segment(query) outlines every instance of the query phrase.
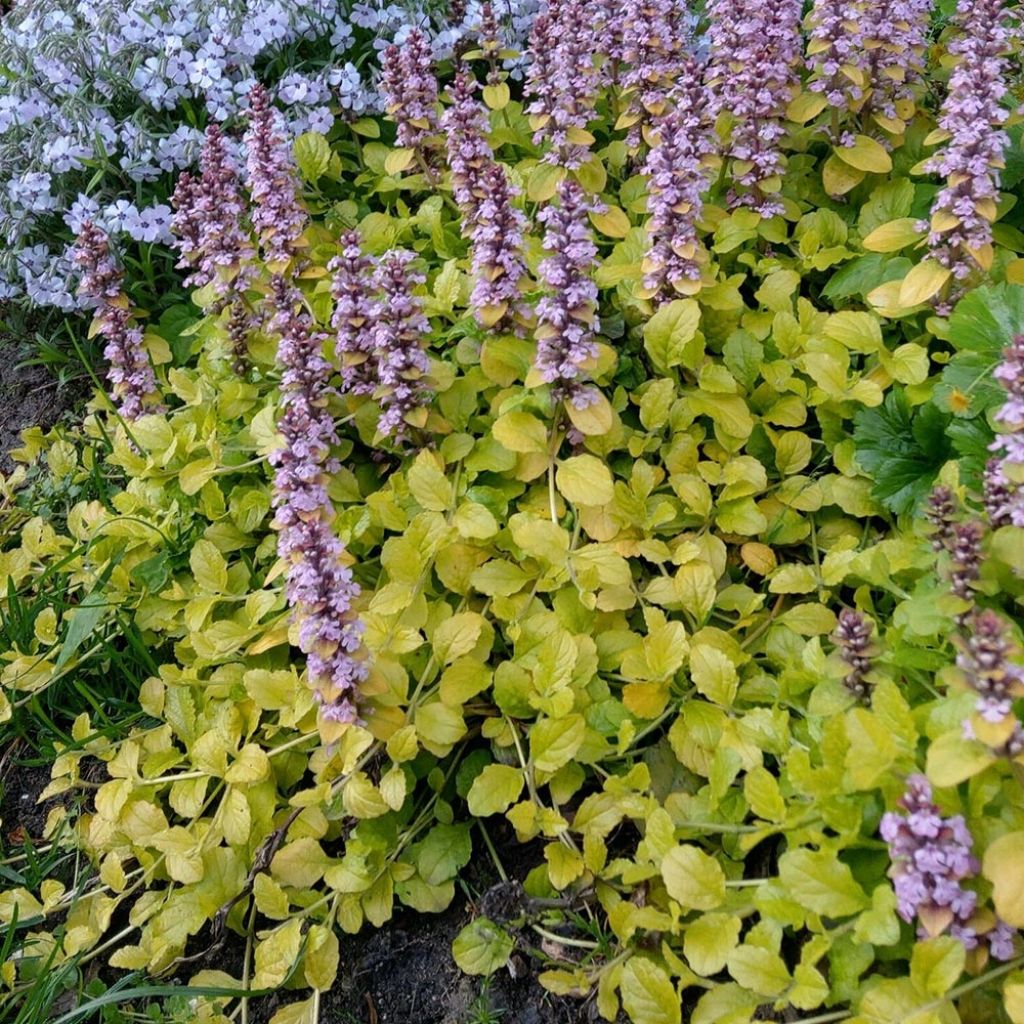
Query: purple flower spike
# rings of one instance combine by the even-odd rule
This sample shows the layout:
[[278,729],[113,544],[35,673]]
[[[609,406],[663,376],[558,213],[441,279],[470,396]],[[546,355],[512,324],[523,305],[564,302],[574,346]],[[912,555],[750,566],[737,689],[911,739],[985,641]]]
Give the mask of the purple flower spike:
[[493,152],[485,137],[489,128],[486,110],[474,97],[478,86],[469,69],[463,65],[459,67],[450,92],[452,104],[442,116],[441,124],[444,131],[454,196],[466,224],[476,222],[480,200],[480,180],[483,173],[493,162]]
[[865,94],[864,87],[842,69],[847,68],[866,77],[869,54],[864,48],[860,29],[861,17],[850,0],[816,0],[812,11],[808,63],[812,73],[809,90],[823,94],[831,107],[844,110],[862,100]]
[[981,866],[972,853],[973,839],[961,815],[943,818],[939,809],[933,802],[930,784],[925,776],[916,774],[908,778],[906,791],[899,804],[904,813],[887,812],[880,821],[880,836],[888,843],[892,866],[889,873],[894,881],[899,914],[906,922],[919,921],[918,937],[927,938],[947,932],[971,950],[985,940],[993,957],[1006,961],[1014,955],[1014,931],[1001,921],[979,935],[974,920],[978,894],[961,886],[962,881],[977,874]]
[[177,266],[190,268],[192,272],[185,284],[197,288],[213,282],[221,296],[243,290],[251,271],[246,265],[254,254],[247,228],[242,224],[247,205],[242,194],[238,174],[227,153],[219,125],[208,126],[201,156],[201,177],[197,180],[185,173],[181,177],[171,200],[175,210],[171,226],[176,238],[176,246],[183,255]]
[[588,221],[588,213],[604,210],[602,205],[589,199],[576,181],[567,178],[559,185],[559,205],[546,207],[538,216],[545,226],[543,247],[550,255],[539,265],[539,273],[550,293],[542,298],[537,305],[538,323],[536,332],[538,347],[535,364],[543,381],[551,385],[554,399],[568,401],[578,408],[585,408],[596,400],[595,389],[582,385],[583,363],[597,355],[595,334],[600,328],[597,313],[598,290],[592,276],[597,253]]
[[910,87],[922,75],[933,0],[869,0],[852,9],[856,24],[855,46],[867,55],[863,70],[870,89],[867,108],[887,118],[897,118],[900,114],[899,104],[913,96]]
[[898,803],[905,813],[887,812],[880,822],[880,836],[888,843],[899,914],[905,921],[912,922],[916,918],[920,920],[919,936],[925,937],[942,933],[953,923],[965,924],[974,913],[977,897],[974,892],[961,888],[960,881],[978,873],[980,865],[971,852],[973,841],[962,815],[944,819],[932,799],[931,785],[923,775],[912,775],[907,781],[907,791]]
[[994,413],[999,432],[990,448],[997,456],[988,463],[985,476],[985,507],[993,527],[1008,525],[1024,526],[1024,487],[1020,482],[1024,475],[1024,335],[1017,335],[1004,352],[1002,361],[995,369],[993,375],[1006,392],[1006,402]]
[[644,289],[667,298],[675,291],[692,291],[691,285],[702,277],[697,223],[703,210],[703,194],[707,186],[707,169],[703,161],[715,148],[712,129],[706,110],[706,94],[701,81],[701,70],[695,59],[689,56],[681,63],[667,114],[655,120],[644,170],[649,179],[648,207],[650,212],[648,227],[650,246],[644,265]]
[[380,291],[375,314],[374,341],[378,362],[378,379],[381,414],[377,427],[382,436],[402,440],[406,437],[409,414],[427,402],[429,393],[423,380],[429,369],[429,363],[423,347],[425,337],[429,334],[429,322],[422,312],[420,300],[412,294],[414,288],[425,282],[425,276],[412,270],[410,265],[416,257],[411,251],[390,251],[382,257],[375,276],[375,286]]
[[1024,669],[1008,659],[1014,648],[1009,641],[1007,625],[996,612],[986,609],[971,616],[967,621],[967,634],[957,658],[957,663],[970,687],[978,694],[977,712],[985,722],[999,724],[1011,717],[1013,701],[1020,691],[1024,678]]
[[628,66],[622,77],[622,84],[635,92],[633,107],[637,112],[661,113],[668,93],[680,72],[681,57],[689,42],[689,25],[687,5],[676,0],[627,0],[621,16],[623,23],[622,58]]
[[743,0],[712,0],[710,32],[712,50],[707,79],[712,89],[711,106],[712,117],[727,111],[736,120],[730,132],[727,154],[734,161],[733,174],[742,190],[730,196],[732,206],[750,206],[766,218],[781,213],[783,206],[775,191],[786,166],[778,144],[786,131],[782,121],[797,80],[797,66],[801,53],[800,19],[802,0],[779,0],[775,3],[750,3]]
[[871,669],[872,659],[875,653],[872,637],[873,628],[871,622],[855,609],[844,608],[840,611],[834,637],[842,659],[850,670],[843,681],[849,692],[859,700],[863,701],[867,699],[870,693],[870,685],[866,678]]
[[256,84],[250,92],[249,126],[245,136],[249,185],[253,202],[252,223],[260,239],[264,260],[271,264],[284,264],[295,255],[299,239],[306,225],[307,215],[299,200],[299,183],[290,147],[280,127],[280,115],[271,107],[268,93],[262,85]]
[[1004,21],[1006,15],[1001,0],[960,0],[955,18],[962,33],[950,42],[948,51],[958,57],[938,124],[950,136],[946,146],[929,161],[928,170],[947,180],[933,201],[931,229],[928,240],[932,257],[952,271],[955,278],[964,279],[979,267],[988,268],[993,225],[999,193],[1000,172],[1009,138],[1002,128],[1009,114],[1002,102],[1008,91],[1005,79],[1010,32]]
[[[146,412],[146,407],[157,391],[156,378],[143,342],[142,330],[133,322],[127,298],[122,291],[123,275],[111,256],[108,235],[87,220],[80,229],[74,251],[74,261],[83,271],[78,293],[97,307],[95,315],[98,332],[105,338],[104,356],[109,364],[107,376],[119,413],[127,420],[135,420]],[[155,405],[148,411],[156,411]]]
[[342,389],[353,394],[371,394],[376,387],[377,375],[374,330],[375,305],[372,298],[373,280],[373,265],[371,259],[362,253],[359,233],[353,230],[343,235],[341,240],[342,254],[330,261],[329,268],[333,275],[332,294],[335,300],[335,309],[331,323],[336,332],[336,351],[341,363]]
[[356,656],[360,647],[361,626],[350,606],[360,592],[343,560],[344,547],[330,526],[335,512],[327,492],[328,477],[339,468],[330,451],[338,439],[327,403],[334,392],[329,383],[333,368],[323,355],[324,335],[316,329],[298,294],[280,274],[273,279],[275,323],[281,335],[277,354],[282,371],[282,412],[277,423],[285,444],[270,456],[275,470],[274,502],[279,554],[288,564],[286,595],[299,623],[299,645],[307,655],[308,678],[321,708],[321,717],[327,721],[349,723],[357,720],[356,701],[359,683],[366,677],[366,664]]
[[383,51],[381,87],[387,114],[396,120],[397,127],[397,144],[402,147],[422,151],[428,139],[436,135],[439,129],[437,117],[438,87],[433,67],[433,59],[429,40],[419,28],[414,28],[408,35],[402,46],[390,45]]
[[601,77],[595,59],[595,28],[590,5],[583,0],[551,0],[547,8],[535,19],[530,42],[531,64],[527,73],[526,95],[529,102],[526,108],[535,129],[534,142],[539,145],[549,141],[550,147],[544,158],[546,162],[572,169],[587,161],[589,151],[584,141],[586,125],[591,118]]
[[515,321],[524,318],[525,308],[522,299],[522,289],[527,270],[523,250],[523,237],[526,226],[526,217],[513,203],[516,192],[509,182],[504,167],[491,163],[479,179],[479,197],[476,220],[470,231],[474,284],[471,303],[478,321],[484,326],[497,331],[515,328]]

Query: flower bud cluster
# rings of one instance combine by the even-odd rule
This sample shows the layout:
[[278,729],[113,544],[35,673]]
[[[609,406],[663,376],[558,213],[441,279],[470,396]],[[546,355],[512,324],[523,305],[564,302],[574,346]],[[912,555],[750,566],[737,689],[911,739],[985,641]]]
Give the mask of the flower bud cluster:
[[135,420],[143,414],[157,391],[155,375],[143,342],[142,331],[131,314],[127,297],[122,291],[123,273],[117,266],[111,254],[108,235],[87,220],[79,231],[73,258],[82,273],[79,294],[95,308],[95,321],[98,332],[105,340],[104,356],[108,363],[107,378],[119,412],[127,420]]

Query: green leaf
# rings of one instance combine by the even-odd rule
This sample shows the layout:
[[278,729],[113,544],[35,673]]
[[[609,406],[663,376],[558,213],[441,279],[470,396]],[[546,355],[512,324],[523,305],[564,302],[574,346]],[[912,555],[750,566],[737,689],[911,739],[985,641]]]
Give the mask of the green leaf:
[[865,908],[868,903],[866,895],[854,878],[849,866],[838,860],[833,852],[828,850],[813,851],[804,847],[784,853],[779,861],[779,878],[788,895],[800,904],[815,913],[831,917],[849,916]]
[[61,649],[54,666],[54,670],[58,671],[65,666],[83,643],[94,631],[111,605],[108,600],[102,593],[94,591],[86,596],[72,612],[65,615],[65,619],[69,624]]
[[505,931],[486,917],[479,917],[463,928],[453,941],[452,951],[456,963],[464,973],[477,976],[486,976],[492,974],[507,963],[515,944],[513,938]]
[[456,825],[446,825],[442,824],[434,826],[422,841],[412,848],[416,866],[420,876],[429,885],[435,886],[455,878],[459,870],[469,862],[472,850],[469,822]]
[[983,874],[993,884],[993,900],[996,912],[1001,919],[1014,928],[1024,927],[1024,888],[1021,884],[1021,865],[1024,861],[1024,831],[1016,831],[1004,835],[995,840],[986,850],[983,861]]
[[635,955],[627,961],[622,971],[620,990],[623,1006],[633,1024],[681,1024],[681,1001],[666,971],[660,966],[647,958]]
[[892,389],[880,407],[859,411],[855,421],[854,439],[857,463],[874,481],[872,494],[892,511],[900,515],[912,511],[929,492],[939,469],[954,454],[947,430],[949,419],[934,404],[928,403],[914,411],[903,389]]

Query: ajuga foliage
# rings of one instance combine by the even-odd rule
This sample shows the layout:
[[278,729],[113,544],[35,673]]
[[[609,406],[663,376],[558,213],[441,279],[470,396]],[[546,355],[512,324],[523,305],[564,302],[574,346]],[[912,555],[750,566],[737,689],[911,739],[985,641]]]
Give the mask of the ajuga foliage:
[[[640,1024],[794,1019],[866,1023],[1024,1020],[1024,816],[1019,607],[1024,573],[1023,322],[1016,14],[991,2],[816,3],[802,24],[799,5],[712,3],[699,20],[667,0],[606,4],[556,0],[534,21],[526,80],[510,82],[493,40],[439,67],[415,30],[382,54],[387,120],[289,140],[263,92],[251,95],[244,170],[208,132],[202,174],[178,184],[173,222],[183,263],[194,275],[193,305],[153,324],[130,306],[95,232],[80,247],[105,259],[96,329],[127,331],[152,370],[133,383],[117,364],[79,429],[27,433],[17,469],[2,490],[22,526],[0,552],[7,616],[35,612],[3,660],[4,717],[104,656],[129,622],[153,662],[137,696],[144,717],[126,738],[111,739],[84,713],[72,722],[46,795],[91,797],[63,835],[97,870],[79,892],[56,880],[0,893],[0,918],[21,929],[1,975],[14,994],[31,983],[35,964],[104,955],[115,969],[177,973],[199,985],[238,989],[244,977],[190,966],[224,930],[248,937],[244,979],[252,989],[298,989],[275,1022],[312,1021],[339,968],[339,933],[384,925],[397,905],[437,913],[497,815],[535,852],[525,888],[543,910],[466,926],[453,950],[465,972],[489,975],[544,929],[543,985]],[[81,500],[36,514],[40,475],[76,487]],[[201,1004],[205,1020],[229,1020],[235,1004],[228,996]],[[57,579],[66,598],[60,614],[40,599]]]

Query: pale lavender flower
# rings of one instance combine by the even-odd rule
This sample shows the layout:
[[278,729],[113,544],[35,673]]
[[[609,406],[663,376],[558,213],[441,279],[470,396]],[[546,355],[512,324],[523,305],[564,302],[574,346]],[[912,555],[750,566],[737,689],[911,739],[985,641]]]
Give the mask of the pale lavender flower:
[[280,128],[280,117],[271,106],[268,93],[262,85],[256,84],[250,92],[249,125],[245,137],[249,186],[253,203],[251,219],[261,243],[264,259],[271,264],[285,263],[295,255],[298,243],[307,221],[307,215],[299,200],[299,184],[290,147]]
[[582,385],[583,364],[598,353],[594,333],[600,330],[597,314],[598,290],[592,275],[597,262],[597,250],[588,221],[588,213],[604,210],[602,204],[587,198],[578,182],[567,178],[559,186],[559,204],[542,209],[539,218],[545,227],[543,247],[550,255],[540,263],[539,274],[549,293],[537,303],[538,324],[536,331],[538,346],[535,364],[544,382],[550,384],[554,399],[568,401],[578,408],[585,408],[597,399],[594,387]]
[[697,225],[703,211],[703,194],[707,186],[708,170],[704,160],[715,151],[713,131],[706,109],[706,93],[702,85],[700,68],[694,58],[688,57],[680,62],[668,112],[655,120],[644,170],[649,179],[648,194],[649,220],[647,226],[650,245],[644,264],[644,288],[653,294],[668,297],[675,291],[686,292],[700,279],[702,264]]
[[470,231],[474,285],[470,303],[480,324],[495,330],[503,330],[514,326],[514,320],[523,318],[522,290],[527,271],[523,249],[523,238],[526,227],[526,215],[512,203],[516,192],[509,182],[504,168],[492,162],[479,178],[479,196],[476,219]]
[[1024,473],[1024,334],[1015,336],[1004,352],[1003,359],[994,370],[993,375],[1006,392],[1006,401],[995,411],[994,418],[998,432],[990,448],[997,455],[986,470],[986,508],[993,526],[1011,525],[1024,526],[1024,486],[1020,482]]
[[731,206],[750,206],[767,218],[782,212],[783,207],[777,192],[786,164],[779,145],[786,131],[783,120],[797,81],[797,68],[801,53],[800,21],[802,0],[780,0],[776,2],[737,0],[714,0],[710,5],[711,61],[706,78],[713,92],[710,99],[712,117],[727,111],[733,119],[725,154],[733,160],[733,178],[743,188],[730,194]]
[[332,294],[335,300],[335,308],[331,323],[336,332],[336,350],[341,366],[342,390],[354,394],[370,394],[375,389],[378,375],[375,347],[374,321],[376,309],[373,299],[373,262],[362,252],[360,237],[356,230],[344,233],[341,239],[342,253],[330,261],[329,268],[333,275]]
[[986,267],[999,194],[1000,172],[1009,138],[1002,128],[1009,114],[1003,102],[1008,90],[1005,78],[1010,35],[1002,0],[960,0],[955,21],[961,32],[951,40],[948,50],[959,59],[950,76],[949,87],[939,120],[939,126],[949,135],[948,143],[928,163],[928,170],[947,180],[933,201],[931,229],[928,239],[932,257],[962,280],[980,266]]
[[134,323],[127,298],[122,292],[123,274],[112,259],[107,234],[87,220],[79,231],[73,258],[82,271],[79,294],[96,307],[95,317],[98,330],[105,340],[104,355],[109,365],[107,377],[120,414],[127,420],[135,420],[148,411],[157,411],[151,403],[157,391],[156,378],[143,342],[142,330]]
[[932,800],[931,786],[923,774],[908,777],[906,793],[898,802],[905,813],[889,812],[882,817],[879,831],[882,838],[888,843],[899,914],[906,922],[919,921],[919,936],[923,938],[943,933],[952,924],[965,925],[975,912],[977,894],[962,887],[961,881],[976,874],[981,866],[972,853],[973,840],[961,815],[944,818]]
[[382,257],[375,273],[375,286],[380,294],[377,300],[374,319],[374,342],[378,363],[378,398],[382,409],[377,428],[382,436],[403,440],[407,433],[409,416],[428,401],[429,395],[424,379],[429,369],[429,363],[423,346],[430,329],[429,322],[422,312],[422,303],[413,293],[414,288],[424,283],[426,277],[409,266],[417,258],[413,252],[393,249]]
[[430,43],[425,34],[418,28],[412,28],[401,47],[392,44],[383,51],[381,86],[387,114],[397,122],[397,144],[402,147],[422,151],[430,138],[436,135],[439,129],[437,117],[438,89]]

